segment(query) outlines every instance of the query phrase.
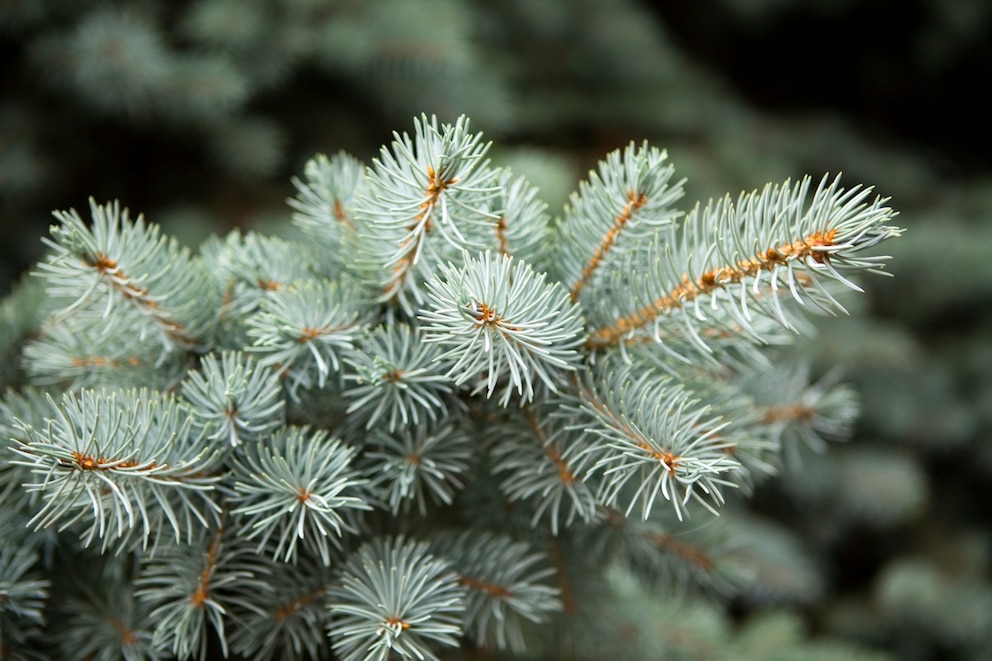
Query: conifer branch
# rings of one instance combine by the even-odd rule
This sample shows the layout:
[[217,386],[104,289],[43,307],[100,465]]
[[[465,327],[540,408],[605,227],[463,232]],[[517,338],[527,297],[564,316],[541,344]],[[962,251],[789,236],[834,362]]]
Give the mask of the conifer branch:
[[[26,287],[0,307],[0,352],[25,359],[1,375],[20,387],[0,399],[0,493],[0,643],[20,654],[47,628],[70,628],[56,648],[66,656],[203,658],[217,650],[246,658],[437,659],[445,649],[466,645],[489,653],[639,659],[670,650],[725,651],[689,619],[714,613],[654,595],[698,591],[726,598],[757,586],[742,566],[756,526],[733,527],[737,513],[690,529],[683,521],[701,508],[719,515],[729,488],[745,495],[805,447],[849,433],[858,403],[833,377],[814,382],[779,351],[810,325],[804,311],[843,311],[834,290],[857,289],[856,275],[880,271],[885,259],[866,252],[901,231],[887,224],[895,213],[866,189],[843,190],[836,179],[774,186],[683,213],[673,206],[683,193],[663,150],[632,144],[605,157],[553,224],[531,183],[486,161],[488,146],[462,118],[450,125],[424,115],[367,168],[344,153],[309,161],[289,203],[306,243],[241,231],[205,241],[196,257],[115,204],[93,207],[90,227],[73,211],[60,213],[38,273],[50,296],[40,306]],[[82,558],[78,538],[108,555],[67,569],[40,562],[42,549]],[[84,579],[71,606],[44,603],[66,574]],[[919,484],[911,465],[898,471],[904,484]]]
[[96,661],[108,661],[157,658],[163,651],[152,646],[152,623],[147,605],[135,598],[131,571],[113,560],[107,560],[100,562],[90,562],[74,568],[73,576],[76,584],[72,597],[67,599],[63,608],[67,625],[57,644],[64,658],[90,658]]
[[723,312],[746,332],[756,336],[751,322],[757,315],[769,316],[788,329],[796,328],[779,293],[787,293],[801,306],[809,301],[821,309],[845,311],[824,283],[830,281],[860,291],[860,287],[844,275],[844,271],[880,272],[885,257],[863,257],[858,254],[902,231],[885,224],[895,213],[880,198],[867,202],[871,189],[842,189],[838,180],[822,179],[810,198],[808,176],[795,185],[767,186],[764,190],[741,195],[736,204],[728,197],[701,209],[697,206],[682,223],[681,238],[659,235],[644,252],[630,256],[622,269],[624,281],[629,282],[639,306],[593,331],[586,345],[592,350],[616,345],[644,329],[659,338],[666,318],[680,316],[703,352],[711,352],[695,327]]
[[354,343],[362,331],[362,323],[367,315],[356,292],[349,286],[326,280],[302,280],[289,287],[275,291],[262,300],[259,312],[248,319],[249,335],[254,341],[250,350],[260,356],[259,363],[265,366],[275,366],[288,375],[291,394],[301,387],[309,387],[313,382],[322,388],[332,373],[340,373],[341,367],[340,352],[354,350]]
[[210,314],[200,265],[185,248],[161,235],[158,226],[147,226],[142,215],[133,222],[117,202],[100,207],[91,197],[92,228],[86,226],[75,210],[54,213],[61,224],[51,228],[52,239],[43,239],[53,252],[38,268],[38,273],[48,281],[50,294],[74,301],[65,308],[64,314],[86,304],[90,306],[98,305],[97,296],[105,296],[108,313],[115,305],[129,305],[140,311],[158,328],[167,346],[193,347],[199,345]]
[[293,218],[294,222],[322,243],[332,244],[340,242],[343,233],[354,230],[354,205],[363,193],[364,177],[364,166],[352,156],[342,151],[329,158],[323,154],[316,155],[304,166],[304,180],[293,176],[292,183],[298,192],[297,197],[288,199],[288,203],[295,211]]
[[452,264],[440,265],[438,275],[428,283],[432,306],[420,312],[420,318],[424,323],[424,341],[438,343],[447,348],[441,358],[454,361],[447,374],[458,384],[482,376],[487,397],[491,397],[501,379],[508,379],[510,384],[499,401],[505,406],[513,389],[527,401],[534,399],[535,381],[556,392],[559,371],[574,371],[580,356],[576,350],[581,341],[581,320],[579,308],[568,301],[567,293],[557,283],[545,284],[545,276],[536,274],[528,264],[503,256],[494,256],[488,251],[478,259],[467,256],[461,269]]
[[449,396],[453,392],[451,380],[438,371],[440,352],[435,344],[423,342],[420,331],[404,324],[378,327],[367,333],[360,342],[360,349],[344,359],[354,371],[345,375],[345,380],[356,385],[346,391],[346,396],[354,399],[346,410],[359,423],[365,421],[365,428],[370,430],[377,422],[384,421],[391,433],[403,426],[434,422],[448,413],[448,406],[457,406]]
[[750,376],[741,379],[741,388],[750,394],[755,404],[754,411],[772,441],[779,445],[786,465],[795,470],[801,469],[800,454],[803,446],[817,453],[826,452],[827,440],[846,439],[859,411],[858,397],[849,386],[839,383],[840,373],[836,370],[829,372],[815,382],[810,382],[810,367],[801,363],[797,366],[779,365],[772,370],[773,378],[760,379]]
[[464,588],[458,585],[457,575],[447,562],[429,553],[427,545],[399,537],[376,540],[360,548],[344,567],[339,584],[332,589],[333,602],[330,608],[333,618],[330,632],[334,649],[346,661],[370,660],[385,661],[392,653],[434,661],[439,659],[428,644],[457,647],[464,610]]
[[612,248],[627,224],[641,207],[647,203],[647,197],[642,193],[638,196],[634,191],[628,191],[628,200],[599,245],[584,267],[580,277],[571,288],[570,294],[573,301],[577,301],[582,287],[586,284],[601,265],[606,255]]
[[467,472],[472,454],[473,440],[464,426],[447,422],[436,428],[421,424],[414,429],[402,428],[393,433],[375,431],[366,438],[363,464],[366,474],[371,476],[370,491],[380,503],[394,514],[409,511],[414,503],[422,516],[426,514],[426,501],[428,497],[437,504],[450,505],[456,491],[464,488],[464,476]]
[[285,415],[281,384],[276,373],[258,364],[251,356],[236,352],[222,352],[219,360],[212,354],[205,356],[198,371],[190,371],[180,387],[184,397],[190,404],[197,423],[210,440],[222,440],[233,447],[244,441],[254,441],[269,435],[284,423]]
[[716,563],[705,551],[676,538],[669,534],[661,533],[655,533],[651,538],[658,546],[671,552],[698,568],[704,572],[710,572],[714,570]]
[[11,545],[5,539],[0,541],[0,654],[4,658],[14,658],[23,651],[27,652],[33,644],[37,644],[41,627],[45,624],[45,607],[51,586],[49,581],[40,577],[37,568],[39,558],[35,551]]
[[[0,509],[11,514],[10,519],[13,523],[15,512],[23,512],[26,520],[33,504],[37,502],[37,494],[30,493],[22,486],[31,480],[30,467],[21,465],[15,461],[12,453],[19,442],[26,440],[20,426],[27,425],[38,427],[45,425],[45,420],[51,413],[51,406],[47,394],[30,386],[20,391],[8,391],[0,401],[0,454],[5,458],[0,463]],[[5,531],[0,526],[0,540]]]
[[539,190],[522,176],[516,177],[508,170],[504,170],[500,172],[499,182],[500,196],[493,204],[494,208],[503,210],[495,226],[497,254],[511,256],[534,265],[546,264],[545,254],[548,250],[549,226],[550,222],[546,212],[547,205],[537,197]]
[[214,266],[209,274],[215,290],[222,293],[222,302],[217,316],[219,321],[228,323],[217,334],[217,344],[240,350],[245,342],[241,332],[232,333],[231,324],[235,321],[243,323],[245,318],[258,312],[261,302],[271,293],[284,289],[295,282],[312,279],[316,271],[315,260],[309,246],[272,236],[263,236],[253,232],[243,233],[236,229],[222,239],[211,237],[200,247],[201,258]]
[[639,148],[632,142],[623,151],[615,150],[599,163],[598,172],[591,172],[588,180],[581,183],[578,191],[572,195],[559,230],[560,239],[563,243],[560,253],[563,259],[562,273],[565,283],[569,283],[572,302],[577,302],[583,289],[603,267],[606,262],[617,258],[660,229],[671,225],[681,213],[670,206],[683,195],[682,181],[669,185],[674,169],[667,161],[667,153],[643,143]]
[[556,590],[545,583],[554,573],[549,561],[531,548],[528,544],[486,532],[467,531],[457,535],[445,535],[434,540],[433,546],[437,553],[449,559],[459,575],[458,584],[466,588],[466,612],[464,630],[472,632],[477,644],[520,653],[527,649],[522,627],[525,621],[539,623],[547,620],[550,614],[560,611],[561,607]]
[[[602,481],[597,495],[602,505],[613,506],[622,497],[628,501],[625,516],[640,502],[643,518],[647,518],[657,498],[669,501],[680,521],[688,512],[685,505],[694,500],[715,514],[724,501],[722,488],[737,486],[731,478],[741,467],[728,451],[734,444],[718,433],[730,423],[711,416],[709,409],[668,377],[657,377],[648,372],[639,376],[623,371],[610,375],[618,385],[598,392],[590,383],[580,389],[582,407],[598,425],[580,421],[572,426],[603,441],[588,443],[586,451],[595,458],[590,473],[602,473]],[[623,488],[633,480],[632,493],[626,495]]]
[[256,552],[260,553],[267,547],[274,557],[286,562],[295,561],[299,542],[318,556],[326,566],[330,563],[331,545],[340,545],[339,538],[348,532],[355,532],[342,516],[346,509],[370,509],[361,496],[365,480],[357,476],[351,466],[354,449],[343,445],[336,439],[330,439],[324,431],[312,432],[306,428],[290,427],[275,433],[263,444],[252,444],[236,454],[232,462],[234,482],[230,501],[234,518],[243,517],[244,539],[258,540]]
[[434,228],[431,218],[434,209],[445,190],[459,181],[456,177],[442,179],[433,166],[427,165],[426,172],[428,181],[423,201],[420,205],[420,211],[412,220],[411,224],[408,228],[409,234],[401,243],[399,247],[399,255],[393,268],[392,280],[386,285],[385,294],[389,299],[395,297],[397,291],[402,288],[421,252],[422,244],[426,242],[427,236]]
[[[744,281],[757,278],[760,272],[770,272],[789,261],[810,259],[820,264],[825,263],[826,258],[824,250],[833,246],[837,233],[835,229],[824,232],[820,231],[779,246],[770,248],[757,256],[737,263],[711,268],[693,280],[684,274],[680,283],[663,295],[629,315],[616,320],[611,326],[597,330],[587,344],[593,348],[614,346],[626,335],[653,322],[659,317],[692,304],[700,298]],[[797,279],[798,285],[804,283]]]
[[[463,117],[454,124],[438,125],[436,117],[415,119],[415,136],[395,134],[391,149],[383,148],[368,173],[368,191],[358,210],[358,220],[369,230],[367,260],[385,276],[381,281],[381,300],[398,302],[407,314],[413,313],[413,303],[422,303],[418,280],[432,269],[422,264],[422,256],[427,255],[433,262],[437,256],[465,249],[479,249],[491,244],[499,213],[491,207],[500,191],[497,179],[498,171],[489,167],[484,157],[490,145],[481,142],[481,134],[468,133],[468,120]],[[443,245],[435,245],[431,238],[436,233]],[[389,251],[383,252],[383,245],[389,246]]]
[[260,560],[246,540],[238,539],[231,527],[217,527],[200,535],[196,543],[185,545],[168,545],[151,557],[146,557],[136,582],[136,597],[148,605],[154,623],[153,644],[156,648],[168,650],[178,658],[194,656],[205,659],[211,633],[215,634],[226,657],[228,649],[225,621],[231,611],[264,615],[271,588],[263,579],[271,569]]
[[253,612],[244,613],[230,637],[230,650],[247,658],[264,660],[293,658],[304,652],[310,658],[323,658],[327,652],[327,628],[329,624],[328,595],[332,580],[331,571],[320,563],[307,561],[301,558],[294,564],[277,564],[267,580],[273,591],[263,615]]
[[672,510],[655,510],[647,519],[628,517],[615,508],[607,508],[602,523],[595,528],[580,532],[581,543],[594,563],[618,563],[648,585],[664,586],[672,593],[688,593],[701,588],[725,598],[737,594],[751,585],[754,579],[753,574],[740,559],[745,540],[737,529],[724,523],[723,517],[686,530]]
[[552,534],[557,535],[562,529],[570,527],[578,520],[590,522],[596,519],[598,505],[595,494],[596,477],[588,476],[591,456],[582,450],[581,436],[567,429],[569,418],[548,413],[563,405],[561,401],[552,400],[541,405],[524,405],[519,413],[502,422],[491,435],[493,448],[494,470],[503,477],[499,486],[510,502],[529,501],[534,505],[530,524],[535,527],[539,520],[547,516]]
[[95,310],[78,310],[73,315],[53,314],[42,323],[37,335],[26,342],[23,351],[24,369],[38,385],[57,385],[68,389],[121,387],[172,388],[181,379],[190,362],[190,356],[183,352],[171,351],[157,342],[149,341],[148,320],[139,310],[118,305],[108,317]]
[[204,443],[203,438],[190,435],[190,413],[172,397],[144,391],[113,392],[84,390],[78,394],[67,392],[59,403],[50,400],[53,416],[42,431],[23,421],[15,423],[22,436],[13,449],[20,457],[15,463],[27,467],[34,477],[24,488],[41,495],[43,504],[30,522],[37,528],[58,525],[60,530],[76,522],[88,522],[82,537],[87,545],[99,540],[106,549],[112,539],[126,538],[137,528],[144,546],[162,523],[152,512],[166,518],[178,540],[181,533],[190,534],[190,521],[206,526],[220,510],[208,494],[222,477],[214,472],[217,454]]

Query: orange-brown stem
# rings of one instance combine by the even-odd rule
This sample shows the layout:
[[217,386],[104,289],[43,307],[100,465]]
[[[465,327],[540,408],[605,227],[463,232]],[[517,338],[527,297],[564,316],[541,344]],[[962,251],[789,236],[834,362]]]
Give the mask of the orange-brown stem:
[[132,367],[136,367],[142,365],[142,360],[136,356],[128,357],[122,360],[113,359],[103,356],[87,356],[83,357],[75,357],[70,360],[71,367],[87,369],[108,367],[112,369],[120,368],[125,365]]
[[668,473],[674,474],[681,456],[676,455],[671,452],[666,450],[660,451],[653,448],[647,443],[638,441],[637,446],[648,452],[653,459],[662,461],[667,467]]
[[508,598],[512,596],[512,592],[507,587],[467,576],[463,576],[458,579],[458,584],[502,599]]
[[134,633],[123,621],[116,617],[110,616],[107,620],[111,627],[117,631],[120,635],[121,644],[124,646],[128,646],[133,644],[138,640]]
[[666,534],[660,533],[652,536],[653,541],[707,572],[711,572],[715,567],[715,561],[701,550]]
[[167,336],[181,344],[192,345],[197,344],[196,339],[189,335],[187,331],[180,322],[170,318],[157,302],[148,298],[149,293],[147,289],[134,285],[130,277],[120,270],[116,262],[105,255],[99,254],[89,259],[83,258],[83,263],[88,267],[93,268],[106,277],[106,281],[127,299],[132,301],[137,305],[151,311],[151,317],[163,327]]
[[534,433],[535,437],[542,446],[545,452],[556,468],[558,472],[560,480],[566,485],[575,482],[577,479],[559,453],[555,447],[547,442],[547,436],[542,429],[536,416],[528,406],[524,413]]
[[326,593],[327,589],[323,587],[319,589],[306,594],[283,606],[275,610],[273,614],[273,620],[280,621],[291,616],[301,609],[323,596]]
[[550,554],[556,573],[561,600],[564,612],[569,615],[576,613],[577,609],[577,605],[568,575],[563,553],[556,537],[552,536],[550,539]]
[[613,224],[592,256],[586,264],[578,281],[572,286],[571,295],[573,302],[578,300],[581,290],[601,265],[606,255],[613,247],[628,222],[638,210],[646,204],[648,198],[644,193],[639,194],[632,190],[627,193],[628,201],[624,206],[620,213],[614,220]]
[[[395,295],[400,289],[413,269],[413,260],[419,249],[419,245],[433,229],[429,218],[422,232],[407,236],[400,245],[403,255],[393,268],[392,278],[385,288],[386,292]],[[408,231],[413,232],[416,228],[432,210],[441,194],[451,185],[457,182],[457,178],[442,179],[432,166],[427,165],[427,173],[429,180],[424,200],[420,205],[420,212],[409,226]]]
[[344,206],[340,200],[335,199],[333,205],[333,214],[337,220],[347,227],[352,228],[353,224],[346,212]]
[[499,248],[499,255],[509,255],[509,247],[506,235],[507,222],[505,216],[501,216],[498,221],[496,227],[496,232]]
[[[71,453],[75,462],[75,466],[84,471],[97,470],[127,468],[132,468],[140,465],[139,462],[126,460],[122,461],[118,461],[107,457],[95,457],[75,451]],[[151,469],[159,467],[159,463],[153,462],[147,466]]]
[[708,270],[694,280],[683,274],[681,282],[666,294],[631,314],[616,320],[613,324],[595,331],[586,344],[589,349],[603,348],[617,345],[622,337],[632,331],[647,325],[662,315],[680,308],[702,296],[724,287],[754,276],[760,271],[769,269],[792,260],[810,258],[819,263],[825,262],[829,257],[817,248],[833,245],[837,230],[829,230],[816,232],[790,243],[771,248],[751,259],[741,260],[735,265],[727,265]]
[[313,340],[321,336],[347,329],[352,328],[351,324],[336,326],[327,326],[318,328],[310,327],[305,327],[301,329],[300,334],[296,341],[300,344],[304,344]]
[[206,561],[200,575],[197,587],[191,598],[191,604],[197,608],[202,608],[209,597],[209,584],[217,563],[217,559],[222,531],[222,528],[218,528],[215,534],[207,555]]
[[815,415],[815,408],[801,403],[794,403],[778,406],[773,406],[766,409],[763,414],[762,419],[764,423],[771,423],[783,421],[798,421],[807,423],[812,421]]
[[626,423],[623,417],[615,413],[604,403],[595,397],[591,391],[584,389],[582,391],[583,399],[601,415],[609,420],[609,424],[620,431],[639,447],[649,453],[653,459],[660,460],[666,464],[670,473],[674,473],[681,457],[667,450],[657,450],[646,442],[639,439],[640,435]]
[[405,630],[410,629],[411,625],[397,616],[392,616],[386,620],[386,624],[390,626],[400,625],[401,629]]

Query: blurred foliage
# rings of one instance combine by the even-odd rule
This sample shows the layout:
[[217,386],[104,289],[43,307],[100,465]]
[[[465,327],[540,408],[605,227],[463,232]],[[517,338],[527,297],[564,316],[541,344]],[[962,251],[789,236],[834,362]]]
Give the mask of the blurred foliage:
[[[575,0],[272,0],[100,1],[0,0],[0,261],[6,288],[39,253],[50,210],[81,206],[88,195],[122,201],[191,243],[234,225],[279,226],[288,216],[289,179],[314,152],[345,149],[367,160],[393,129],[423,111],[449,120],[462,113],[503,146],[493,156],[529,177],[552,204],[560,203],[598,156],[635,138],[664,146],[696,198],[809,173],[844,171],[846,181],[869,181],[892,200],[908,233],[894,247],[893,278],[872,288],[877,292],[855,320],[827,321],[810,345],[823,371],[838,365],[863,398],[858,438],[848,447],[805,457],[787,478],[759,489],[753,524],[767,542],[753,559],[765,587],[734,604],[747,625],[734,635],[760,653],[760,634],[792,641],[796,620],[761,615],[770,605],[800,608],[808,630],[875,647],[909,660],[988,658],[992,593],[989,569],[990,520],[984,512],[992,476],[992,182],[977,98],[992,42],[992,5],[982,0],[896,2],[836,0],[722,0],[712,3]],[[23,336],[33,329],[4,322],[17,297],[0,307],[0,338]],[[620,581],[634,605],[644,597]]]

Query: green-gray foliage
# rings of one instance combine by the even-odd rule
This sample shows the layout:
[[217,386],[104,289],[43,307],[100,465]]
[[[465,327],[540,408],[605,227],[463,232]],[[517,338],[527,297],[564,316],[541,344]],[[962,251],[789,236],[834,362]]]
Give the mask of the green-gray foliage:
[[[763,543],[724,506],[782,469],[797,446],[821,449],[824,437],[842,436],[858,410],[848,389],[827,379],[812,383],[802,358],[786,351],[814,314],[843,312],[842,293],[885,265],[876,244],[900,234],[886,201],[860,186],[843,189],[838,178],[802,179],[680,210],[681,187],[664,152],[645,144],[610,153],[553,222],[526,183],[487,161],[488,146],[463,117],[451,125],[424,115],[363,170],[345,153],[311,160],[290,203],[306,241],[237,234],[208,241],[196,255],[115,204],[92,203],[89,224],[74,211],[59,212],[36,276],[46,282],[46,318],[23,347],[23,371],[1,408],[10,465],[0,472],[2,505],[30,529],[0,542],[13,579],[0,619],[11,645],[31,649],[42,634],[39,605],[46,597],[57,603],[52,627],[90,627],[104,641],[107,624],[57,602],[51,584],[99,603],[122,628],[117,655],[207,659],[214,649],[247,657],[333,653],[344,659],[435,658],[446,648],[598,658],[601,649],[641,655],[648,641],[679,651],[688,632],[724,627],[716,610],[693,599],[744,596],[763,590],[743,561]],[[623,640],[601,609],[631,591],[633,576],[700,616],[671,621],[670,638],[633,617],[634,634]],[[104,572],[67,576],[36,553],[43,543],[79,561],[103,553]],[[646,611],[680,613],[657,601]],[[108,588],[134,598],[101,596]]]

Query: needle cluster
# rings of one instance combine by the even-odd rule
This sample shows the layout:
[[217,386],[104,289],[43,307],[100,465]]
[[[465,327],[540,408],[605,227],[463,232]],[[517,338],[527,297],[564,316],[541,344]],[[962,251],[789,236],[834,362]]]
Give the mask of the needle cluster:
[[[451,125],[423,115],[366,167],[347,154],[314,157],[295,183],[292,217],[306,240],[234,231],[190,251],[117,203],[92,204],[88,222],[73,210],[58,213],[35,277],[46,287],[29,314],[39,320],[21,343],[18,385],[0,400],[0,505],[9,516],[0,529],[0,656],[43,645],[44,632],[72,627],[60,652],[79,659],[101,641],[100,658],[209,658],[217,652],[251,658],[435,659],[443,654],[592,654],[618,641],[601,606],[633,576],[663,590],[734,596],[755,578],[740,566],[747,526],[720,525],[729,501],[782,469],[800,448],[824,449],[824,440],[844,436],[858,408],[851,391],[831,378],[819,379],[783,349],[809,327],[809,314],[843,312],[842,291],[859,291],[861,276],[883,270],[878,244],[899,234],[886,201],[860,186],[844,188],[837,177],[803,178],[682,211],[682,185],[663,150],[635,144],[607,155],[553,222],[533,185],[489,161],[489,146],[463,117]],[[44,562],[55,553],[91,570]]]

